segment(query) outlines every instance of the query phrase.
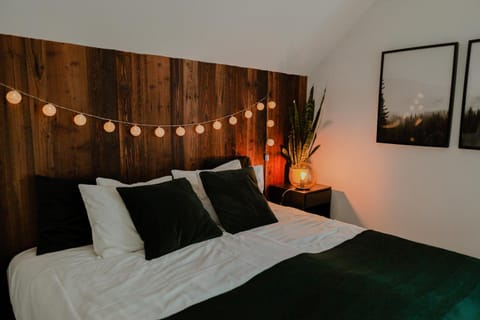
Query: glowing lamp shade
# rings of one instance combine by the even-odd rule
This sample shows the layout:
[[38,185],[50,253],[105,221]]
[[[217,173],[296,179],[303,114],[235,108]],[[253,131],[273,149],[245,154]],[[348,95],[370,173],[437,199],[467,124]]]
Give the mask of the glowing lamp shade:
[[9,103],[14,104],[19,104],[22,100],[22,96],[19,92],[15,90],[11,90],[6,94],[6,98]]
[[289,170],[289,179],[290,183],[296,188],[302,190],[307,190],[314,186],[316,182],[316,177],[313,169],[311,165],[305,162],[303,162],[294,166],[292,165]]
[[236,125],[238,121],[236,117],[235,116],[231,116],[229,119],[229,123],[232,125]]
[[199,134],[203,134],[205,131],[205,127],[202,125],[200,124],[196,126],[195,129],[196,133]]
[[269,101],[267,104],[268,108],[271,109],[275,109],[276,105],[276,102],[274,101]]
[[275,143],[274,139],[270,138],[268,140],[267,138],[266,144],[271,147],[275,145]]
[[82,114],[78,114],[73,118],[73,122],[78,126],[84,126],[86,124],[87,120],[87,118]]
[[213,124],[213,128],[216,130],[220,130],[222,127],[222,123],[220,121],[216,120]]
[[258,108],[256,109],[260,111],[264,110],[265,106],[262,102],[258,102],[256,106]]
[[184,136],[186,132],[186,131],[184,127],[178,127],[176,130],[176,135],[182,137],[180,136]]
[[130,134],[135,137],[139,136],[141,135],[141,131],[142,131],[140,127],[136,125],[135,125],[130,128]]
[[268,128],[274,127],[275,123],[274,120],[268,120],[266,124]]
[[165,134],[165,130],[163,128],[159,127],[157,127],[154,131],[155,136],[159,138],[162,138]]
[[56,108],[53,104],[49,103],[47,104],[46,104],[42,107],[42,111],[45,116],[51,117],[55,115],[56,113]]
[[105,132],[110,133],[111,133],[115,131],[115,125],[112,121],[108,121],[104,123],[103,128]]
[[246,110],[244,114],[244,117],[248,119],[252,118],[253,114],[253,112],[249,110]]

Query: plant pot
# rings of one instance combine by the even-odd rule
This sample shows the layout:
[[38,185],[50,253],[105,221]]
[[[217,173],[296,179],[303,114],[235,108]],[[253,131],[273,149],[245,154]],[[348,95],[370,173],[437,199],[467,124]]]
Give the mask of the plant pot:
[[309,163],[303,162],[299,164],[290,166],[289,171],[289,178],[290,184],[294,186],[296,189],[303,190],[307,190],[314,186],[316,182],[316,178],[315,173],[312,167]]

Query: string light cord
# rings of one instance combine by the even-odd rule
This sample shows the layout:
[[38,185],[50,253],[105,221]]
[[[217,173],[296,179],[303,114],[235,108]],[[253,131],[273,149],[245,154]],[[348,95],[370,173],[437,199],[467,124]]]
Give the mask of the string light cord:
[[259,100],[254,104],[250,106],[234,112],[218,117],[217,117],[212,120],[207,120],[199,122],[192,123],[174,124],[162,124],[142,123],[130,121],[119,120],[84,112],[48,101],[39,97],[29,94],[29,93],[10,86],[0,81],[0,85],[10,90],[14,90],[18,92],[22,95],[30,98],[37,101],[47,104],[51,104],[57,108],[63,110],[68,111],[72,113],[81,114],[87,117],[103,121],[112,122],[118,124],[131,126],[148,127],[162,127],[166,128],[179,127],[189,127],[206,124],[212,123],[221,120],[226,119],[252,109],[257,103],[263,102],[267,100],[267,96],[266,96]]

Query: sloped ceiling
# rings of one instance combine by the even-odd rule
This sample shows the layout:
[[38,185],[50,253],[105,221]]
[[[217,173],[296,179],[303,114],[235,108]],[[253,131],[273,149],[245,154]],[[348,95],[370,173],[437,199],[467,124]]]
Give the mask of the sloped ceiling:
[[136,0],[0,0],[0,33],[121,50],[235,65],[304,75],[309,73],[348,31],[375,0]]

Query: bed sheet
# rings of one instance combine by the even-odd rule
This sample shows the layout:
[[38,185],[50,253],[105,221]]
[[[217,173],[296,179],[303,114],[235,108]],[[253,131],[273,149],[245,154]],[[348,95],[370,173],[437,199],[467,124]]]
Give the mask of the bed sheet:
[[8,269],[8,276],[11,300],[17,319],[160,319],[178,312],[190,306],[231,290],[245,283],[256,275],[282,261],[302,253],[318,253],[332,248],[354,237],[366,229],[357,226],[306,213],[300,210],[269,203],[279,222],[232,235],[226,232],[220,237],[194,244],[151,261],[145,260],[143,251],[106,258],[96,257],[91,245],[38,256],[35,255],[35,248],[22,252],[13,259]]

